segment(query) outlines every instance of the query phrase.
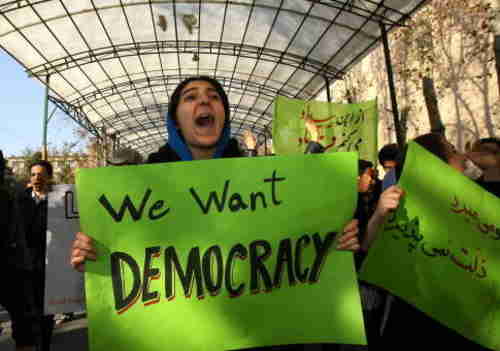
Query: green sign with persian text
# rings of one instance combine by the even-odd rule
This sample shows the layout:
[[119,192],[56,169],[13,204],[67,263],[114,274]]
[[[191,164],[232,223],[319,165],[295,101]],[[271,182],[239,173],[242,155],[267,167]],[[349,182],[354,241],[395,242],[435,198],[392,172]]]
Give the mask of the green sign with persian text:
[[[229,159],[93,169],[80,169],[77,176],[78,199],[82,230],[95,239],[99,259],[87,265],[86,292],[91,350],[152,350],[160,347],[172,350],[230,350],[271,345],[310,343],[336,343],[365,344],[359,295],[351,252],[336,251],[336,240],[345,225],[352,219],[356,201],[356,155],[352,153]],[[320,179],[311,177],[319,172],[325,176]]]
[[399,208],[386,222],[383,230],[375,241],[363,266],[361,278],[369,282],[383,287],[412,304],[435,319],[466,337],[488,348],[500,349],[500,199],[485,191],[471,180],[455,170],[415,143],[411,143],[409,148],[399,185],[405,190],[405,196]]
[[[311,128],[316,130],[317,137],[315,141],[319,143],[325,148],[325,152],[354,151],[359,152],[359,157],[376,163],[377,158],[378,113],[376,100],[352,104],[332,103],[317,101],[307,101],[279,96],[275,99],[274,106],[273,129],[273,145],[275,153],[279,155],[298,154],[303,153],[308,143],[312,139]],[[308,130],[307,122],[311,123]]]

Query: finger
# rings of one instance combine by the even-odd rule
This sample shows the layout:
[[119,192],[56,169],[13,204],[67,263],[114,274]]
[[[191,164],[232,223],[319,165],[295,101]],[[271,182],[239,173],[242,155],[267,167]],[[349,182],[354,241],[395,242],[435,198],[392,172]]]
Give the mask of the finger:
[[337,249],[337,250],[346,251],[350,251],[355,252],[360,250],[360,246],[359,243],[349,246],[347,245],[338,246]]
[[71,256],[72,258],[76,258],[83,257],[84,259],[95,260],[96,260],[97,257],[95,252],[90,251],[77,248],[78,249],[74,249]]
[[92,243],[92,240],[93,241],[91,237],[82,232],[78,232],[75,239],[79,241],[85,242]]
[[75,246],[77,247],[73,247],[72,250],[78,250],[80,252],[91,253],[89,254],[97,255],[95,248],[87,246]]
[[78,240],[73,243],[73,248],[76,249],[80,249],[96,253],[96,251],[92,243],[85,242],[83,241]]
[[380,201],[384,202],[388,202],[399,201],[401,199],[401,195],[394,195],[392,194],[385,197]]
[[81,264],[85,262],[85,257],[81,256],[75,257],[77,256],[72,256],[70,260],[71,265],[74,267]]
[[392,194],[390,195],[385,196],[382,200],[382,202],[395,201],[399,201],[401,197],[401,195]]
[[388,201],[386,205],[388,207],[386,208],[395,209],[399,207],[399,200],[390,200],[392,201]]
[[337,249],[343,249],[355,246],[355,245],[359,245],[359,240],[356,238],[352,238],[346,242],[342,243],[340,243],[337,245]]
[[388,192],[382,195],[385,195],[385,197],[389,197],[400,196],[405,192],[401,189],[397,190],[395,190]]
[[352,231],[354,229],[358,227],[358,225],[359,221],[356,219],[352,219],[344,228],[343,232],[346,233],[344,232]]
[[357,238],[359,232],[360,231],[356,229],[348,232],[345,232],[338,240],[339,243],[344,243],[352,239],[353,238]]
[[390,187],[384,192],[390,193],[394,193],[403,194],[404,192],[404,191],[401,187],[397,185],[394,185]]
[[394,199],[390,198],[392,199],[384,199],[384,201],[382,203],[383,206],[387,207],[399,204],[399,199]]

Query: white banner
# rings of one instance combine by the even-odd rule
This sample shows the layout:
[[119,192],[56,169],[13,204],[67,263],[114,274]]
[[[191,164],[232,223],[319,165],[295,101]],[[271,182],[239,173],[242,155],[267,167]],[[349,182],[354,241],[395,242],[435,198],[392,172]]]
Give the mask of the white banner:
[[45,293],[45,314],[50,314],[72,312],[76,312],[84,310],[84,279],[83,275],[72,268],[69,261],[71,246],[76,233],[79,229],[79,217],[76,202],[75,185],[64,184],[54,186],[48,197],[47,240],[46,270]]

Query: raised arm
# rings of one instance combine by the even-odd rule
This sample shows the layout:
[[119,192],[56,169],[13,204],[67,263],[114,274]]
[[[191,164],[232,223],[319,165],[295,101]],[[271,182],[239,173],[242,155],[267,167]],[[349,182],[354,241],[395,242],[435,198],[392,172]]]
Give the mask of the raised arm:
[[391,211],[396,210],[399,206],[400,200],[404,195],[404,191],[398,185],[393,185],[385,190],[382,194],[378,202],[377,207],[374,213],[368,222],[365,238],[361,244],[361,249],[367,252],[373,242],[376,238],[378,232],[381,228],[385,220]]

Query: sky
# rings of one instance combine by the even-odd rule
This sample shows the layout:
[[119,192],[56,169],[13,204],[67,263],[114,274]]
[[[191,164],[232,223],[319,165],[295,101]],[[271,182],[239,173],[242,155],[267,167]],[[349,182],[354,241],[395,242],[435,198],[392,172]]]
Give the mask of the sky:
[[[40,150],[42,141],[42,122],[44,110],[44,102],[45,86],[37,80],[28,77],[22,66],[0,49],[0,115],[4,122],[0,129],[0,147],[5,157],[20,155],[27,147]],[[48,139],[49,147],[59,147],[65,142],[72,142],[77,140],[72,132],[76,124],[61,111],[57,111],[48,124]],[[85,148],[85,141],[81,141],[77,148]],[[49,104],[49,113],[53,110],[53,106]]]

